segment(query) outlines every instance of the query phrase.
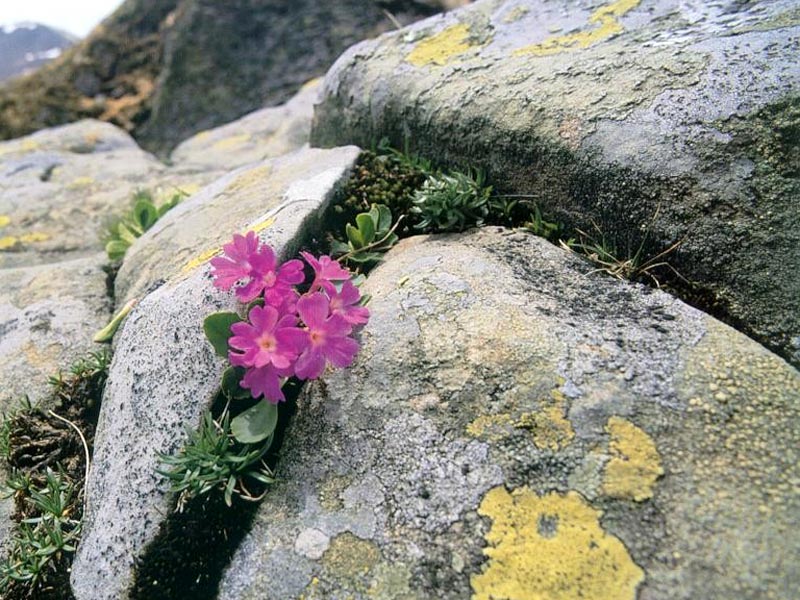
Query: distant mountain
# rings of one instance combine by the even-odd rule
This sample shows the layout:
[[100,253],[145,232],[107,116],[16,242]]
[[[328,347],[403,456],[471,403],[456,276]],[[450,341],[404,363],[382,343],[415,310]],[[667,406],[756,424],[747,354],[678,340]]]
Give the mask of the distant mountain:
[[67,33],[37,23],[0,24],[0,81],[34,70],[39,66],[59,56],[67,48],[79,40]]

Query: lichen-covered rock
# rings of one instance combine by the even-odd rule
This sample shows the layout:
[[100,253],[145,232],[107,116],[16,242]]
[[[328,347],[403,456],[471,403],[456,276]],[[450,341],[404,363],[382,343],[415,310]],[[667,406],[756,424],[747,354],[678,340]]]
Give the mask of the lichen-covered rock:
[[119,215],[129,207],[132,194],[137,188],[145,187],[156,178],[163,180],[164,166],[152,156],[141,150],[126,133],[110,124],[87,120],[70,125],[46,130],[21,139],[0,143],[0,268],[32,265],[86,256],[102,251],[103,226],[115,215]]
[[308,231],[319,226],[318,220],[338,186],[346,178],[359,152],[354,147],[330,150],[307,150],[235,172],[168,213],[147,235],[138,241],[125,265],[128,273],[140,272],[144,275],[122,289],[138,294],[156,288],[142,299],[116,335],[114,354],[97,429],[82,538],[72,570],[72,585],[77,600],[128,598],[133,583],[135,566],[146,545],[155,538],[171,509],[166,480],[156,473],[159,452],[175,454],[185,439],[185,427],[198,425],[200,415],[216,394],[225,361],[215,356],[201,329],[204,318],[215,311],[235,309],[234,296],[213,288],[207,262],[236,231],[257,230],[283,260],[292,256]]
[[321,87],[321,79],[315,79],[308,83],[291,99],[282,105],[258,110],[228,124],[196,134],[178,146],[171,155],[171,162],[207,168],[231,170],[246,164],[289,153],[308,143],[314,104],[318,98]]
[[305,149],[283,156],[245,166],[221,177],[169,212],[130,248],[116,279],[115,288],[118,304],[143,296],[154,284],[189,273],[221,251],[221,247],[235,233],[250,229],[258,231],[268,228],[276,228],[283,232],[296,229],[309,212],[309,207],[318,207],[345,178],[359,154],[359,148],[352,146],[330,150]]
[[47,265],[10,269],[0,269],[0,393],[0,412],[16,407],[19,400],[26,395],[35,404],[48,396],[48,378],[69,367],[72,363],[98,347],[92,341],[93,336],[109,319],[110,300],[107,295],[107,275],[103,269],[104,255],[96,255],[87,258]]
[[479,0],[472,5],[357,45],[340,58],[326,77],[324,99],[316,112],[312,145],[368,144],[383,137],[445,163],[486,168],[501,191],[526,195],[545,215],[605,239],[623,259],[630,258],[645,238],[648,257],[681,241],[666,259],[698,288],[692,292],[706,307],[729,318],[749,334],[800,366],[800,224],[798,220],[798,147],[800,70],[797,66],[799,14],[793,0],[764,3],[627,0],[606,1]]
[[654,600],[793,598],[800,582],[796,520],[799,513],[800,373],[752,340],[668,295],[593,272],[592,265],[527,233],[487,229],[462,235],[410,238],[391,250],[363,287],[372,297],[372,317],[362,334],[363,349],[352,368],[331,373],[305,388],[283,446],[275,484],[260,507],[253,529],[240,547],[221,583],[219,597],[227,600],[303,598],[466,598]]

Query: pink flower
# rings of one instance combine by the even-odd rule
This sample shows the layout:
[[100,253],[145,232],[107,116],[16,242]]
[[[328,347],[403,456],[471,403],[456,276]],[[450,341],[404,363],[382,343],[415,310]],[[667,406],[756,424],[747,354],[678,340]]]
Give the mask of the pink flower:
[[329,314],[329,300],[323,293],[317,292],[302,296],[297,304],[298,313],[307,327],[307,345],[298,357],[295,367],[295,375],[302,379],[314,379],[320,376],[329,362],[336,367],[345,367],[351,364],[359,348],[358,342],[348,337],[353,327],[341,316]]
[[352,273],[337,262],[326,255],[321,256],[317,259],[307,252],[301,252],[301,254],[306,261],[314,270],[315,276],[309,291],[313,292],[320,288],[328,290],[335,289],[331,281],[345,281],[351,279]]
[[298,260],[291,260],[278,267],[274,252],[268,244],[260,244],[254,232],[250,231],[244,236],[234,234],[233,242],[223,246],[225,256],[215,257],[210,261],[213,268],[214,285],[227,291],[235,284],[241,282],[243,286],[236,288],[236,296],[244,303],[252,301],[263,292],[267,303],[274,306],[281,307],[286,303],[288,294],[294,295],[292,286],[304,280],[302,262]]
[[262,395],[269,401],[275,404],[286,400],[281,388],[281,377],[287,376],[291,375],[291,369],[277,369],[271,365],[259,368],[251,368],[247,370],[240,383],[241,387],[249,389],[253,398],[258,398]]
[[265,305],[264,307],[254,306],[250,311],[248,316],[249,322],[237,322],[230,327],[233,334],[228,341],[232,349],[229,353],[229,359],[232,365],[237,366],[260,368],[270,366],[279,369],[289,369],[304,347],[306,340],[306,333],[297,327],[296,315],[290,314],[281,316],[275,307]]
[[213,268],[214,286],[227,291],[240,280],[249,277],[252,268],[249,261],[251,256],[257,253],[259,243],[255,232],[249,231],[245,236],[234,234],[232,242],[222,247],[226,256],[213,258],[210,262]]
[[352,325],[363,324],[369,320],[369,310],[365,307],[357,305],[361,298],[360,290],[351,281],[346,281],[343,285],[341,291],[331,293],[330,298],[330,311],[332,315],[339,315],[346,321]]

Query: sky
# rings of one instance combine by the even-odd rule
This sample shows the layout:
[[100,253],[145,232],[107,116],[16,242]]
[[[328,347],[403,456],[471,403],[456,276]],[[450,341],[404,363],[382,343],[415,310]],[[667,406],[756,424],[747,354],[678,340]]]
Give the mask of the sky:
[[79,37],[84,37],[93,27],[110,14],[121,4],[123,0],[0,0],[0,24],[6,24],[29,21],[45,24],[68,32]]

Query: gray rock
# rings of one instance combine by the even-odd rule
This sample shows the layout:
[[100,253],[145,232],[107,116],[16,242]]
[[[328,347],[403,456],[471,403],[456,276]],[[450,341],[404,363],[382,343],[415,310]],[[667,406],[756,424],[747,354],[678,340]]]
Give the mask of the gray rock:
[[138,187],[146,187],[156,176],[163,180],[164,166],[153,157],[140,149],[126,133],[110,124],[86,120],[71,125],[45,130],[24,138],[0,143],[0,268],[26,266],[87,256],[101,251],[103,247],[101,240],[105,223],[129,207],[132,194]]
[[[201,414],[216,394],[225,361],[215,356],[202,331],[203,318],[218,310],[231,310],[236,306],[232,295],[215,290],[211,283],[207,261],[213,254],[206,251],[229,239],[235,231],[261,228],[261,239],[271,244],[281,258],[289,258],[310,230],[319,227],[318,219],[340,182],[346,178],[359,150],[351,147],[334,150],[309,150],[236,172],[170,212],[148,235],[140,239],[125,267],[130,275],[136,271],[130,266],[137,263],[146,277],[159,277],[166,281],[142,299],[115,338],[116,349],[105,393],[95,441],[95,450],[89,484],[83,535],[72,570],[72,585],[77,600],[128,598],[137,560],[148,542],[153,541],[172,508],[165,479],[157,474],[158,453],[175,453],[185,440],[185,426],[197,426]],[[184,243],[190,252],[201,252],[202,259],[192,260],[189,269],[178,251]],[[150,286],[140,278],[137,284],[136,293]],[[271,227],[258,227],[271,220]],[[314,555],[313,542],[308,551]]]
[[447,164],[486,168],[501,192],[525,194],[549,217],[605,238],[622,258],[630,258],[646,237],[645,253],[649,258],[678,242],[683,242],[667,258],[680,274],[699,286],[693,293],[712,310],[726,315],[746,332],[800,366],[800,228],[798,224],[797,139],[800,71],[797,67],[799,20],[795,1],[782,0],[766,3],[713,2],[709,3],[619,1],[610,3],[524,0],[480,0],[467,7],[357,45],[340,58],[326,77],[324,99],[316,111],[311,145],[368,144],[383,137]]
[[248,230],[278,229],[277,236],[294,231],[311,207],[320,206],[345,177],[359,154],[359,148],[348,147],[331,150],[303,149],[288,155],[249,165],[228,173],[170,211],[129,249],[115,282],[116,300],[121,304],[132,298],[139,298],[160,281],[183,276],[209,260],[234,233]]
[[277,483],[262,502],[253,527],[223,577],[219,597],[228,600],[283,598],[595,598],[600,599],[793,598],[800,581],[796,560],[800,545],[794,531],[800,508],[797,485],[800,480],[800,373],[752,340],[666,294],[596,273],[590,264],[529,234],[492,228],[457,236],[416,237],[401,242],[370,276],[363,289],[372,296],[370,321],[361,334],[362,350],[352,368],[330,373],[304,390],[281,452]]
[[257,110],[237,120],[217,128],[201,132],[183,142],[175,149],[170,158],[172,162],[206,168],[231,170],[250,163],[289,153],[308,143],[314,104],[318,98],[321,87],[321,79],[315,79],[304,85],[297,94],[283,105]]
[[54,264],[12,269],[0,269],[0,380],[2,384],[0,395],[0,412],[12,407],[26,394],[35,405],[46,398],[49,391],[48,378],[67,368],[77,359],[98,348],[92,341],[93,335],[109,320],[110,300],[106,293],[106,274],[103,270],[104,255],[96,255],[88,258]]

